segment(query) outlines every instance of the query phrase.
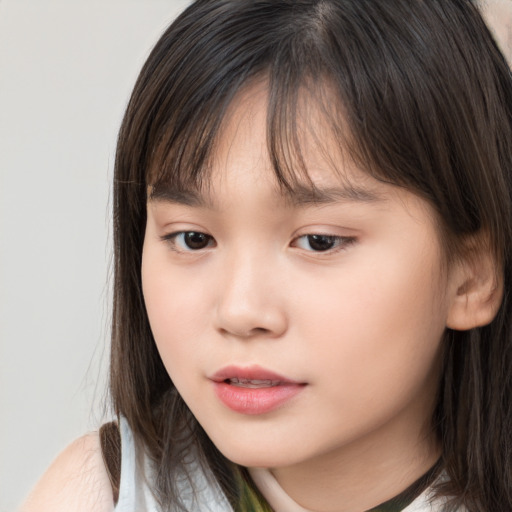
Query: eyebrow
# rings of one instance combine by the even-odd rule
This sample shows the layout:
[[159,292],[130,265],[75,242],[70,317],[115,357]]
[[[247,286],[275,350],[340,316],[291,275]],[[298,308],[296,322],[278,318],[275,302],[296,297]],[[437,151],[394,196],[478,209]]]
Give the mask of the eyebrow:
[[[370,188],[348,184],[338,187],[328,187],[324,188],[316,187],[310,187],[299,184],[290,189],[285,191],[283,195],[294,207],[304,207],[312,205],[324,205],[339,202],[372,203],[385,201],[385,197]],[[200,207],[204,208],[215,209],[215,205],[211,198],[195,190],[179,188],[175,188],[164,185],[158,185],[151,188],[148,198],[149,201],[173,203],[193,207]]]
[[298,185],[286,193],[286,195],[292,204],[298,207],[302,206],[327,204],[339,202],[371,203],[383,201],[385,198],[376,191],[366,187],[358,186],[351,184],[344,184],[343,186],[322,188],[318,187],[310,187]]
[[201,194],[196,191],[179,188],[173,188],[169,186],[161,185],[157,185],[152,187],[148,197],[148,201],[174,203],[194,207],[208,207],[212,209],[213,205],[210,199]]

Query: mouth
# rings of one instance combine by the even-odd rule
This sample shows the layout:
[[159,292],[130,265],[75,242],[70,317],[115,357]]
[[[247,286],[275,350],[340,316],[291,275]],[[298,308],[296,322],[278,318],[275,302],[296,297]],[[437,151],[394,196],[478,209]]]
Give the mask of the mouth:
[[263,380],[236,378],[225,379],[224,383],[225,382],[234,386],[244,388],[257,389],[273,387],[281,384],[281,382],[277,380]]
[[249,387],[249,385],[253,385],[257,387],[268,387],[287,384],[300,384],[299,382],[281,375],[257,365],[253,365],[248,367],[230,366],[223,368],[211,376],[210,379],[215,382],[223,382],[244,387]]
[[210,377],[217,397],[226,407],[238,413],[249,415],[264,414],[280,408],[302,391],[307,384],[282,376],[258,366],[244,367],[229,366],[219,371]]

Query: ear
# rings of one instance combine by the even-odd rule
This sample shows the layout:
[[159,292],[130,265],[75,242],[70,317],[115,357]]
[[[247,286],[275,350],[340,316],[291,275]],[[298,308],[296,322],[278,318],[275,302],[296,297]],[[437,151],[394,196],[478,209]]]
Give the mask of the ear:
[[503,273],[501,268],[488,244],[481,239],[486,237],[478,237],[479,240],[472,239],[471,243],[466,244],[466,250],[463,256],[457,261],[453,262],[449,278],[450,282],[451,303],[448,313],[446,324],[448,328],[461,331],[483,326],[491,323],[498,311],[503,297]]

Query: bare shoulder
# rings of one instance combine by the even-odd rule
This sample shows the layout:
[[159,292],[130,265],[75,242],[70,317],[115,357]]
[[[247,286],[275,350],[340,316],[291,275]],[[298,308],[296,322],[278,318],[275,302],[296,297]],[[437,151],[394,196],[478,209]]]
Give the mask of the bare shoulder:
[[88,434],[76,440],[70,445],[57,457],[36,486],[21,509],[21,512],[82,512],[110,512],[114,510],[112,491],[110,481],[103,462],[98,432]]

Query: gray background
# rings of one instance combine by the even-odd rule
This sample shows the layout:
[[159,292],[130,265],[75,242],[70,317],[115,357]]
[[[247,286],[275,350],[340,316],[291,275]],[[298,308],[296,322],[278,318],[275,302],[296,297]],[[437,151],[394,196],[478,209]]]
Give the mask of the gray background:
[[109,197],[117,130],[134,80],[148,52],[170,20],[187,4],[187,0],[0,0],[0,512],[13,512],[57,453],[74,438],[98,426],[105,416],[101,405],[105,388],[105,364],[109,327],[110,201]]

